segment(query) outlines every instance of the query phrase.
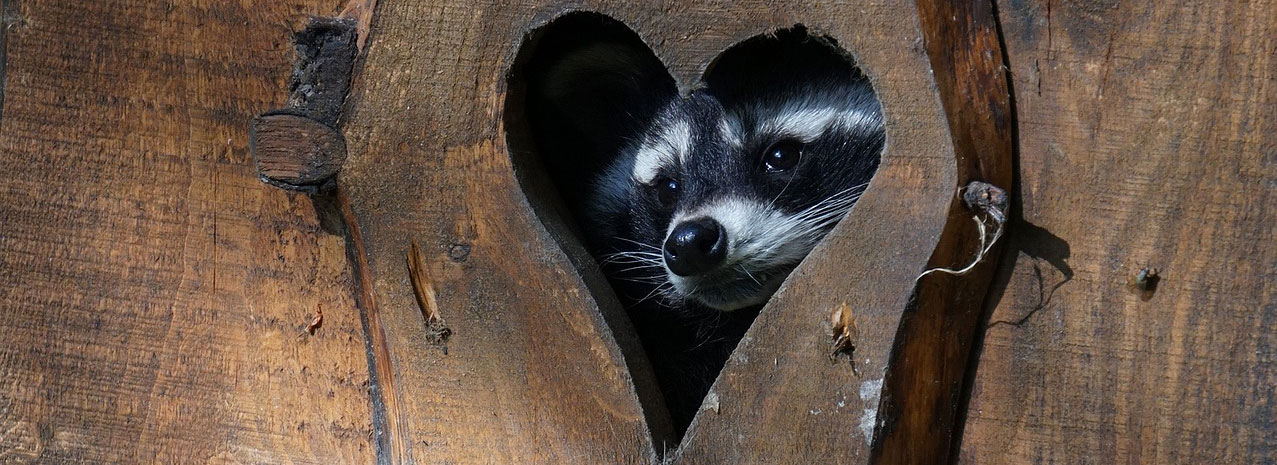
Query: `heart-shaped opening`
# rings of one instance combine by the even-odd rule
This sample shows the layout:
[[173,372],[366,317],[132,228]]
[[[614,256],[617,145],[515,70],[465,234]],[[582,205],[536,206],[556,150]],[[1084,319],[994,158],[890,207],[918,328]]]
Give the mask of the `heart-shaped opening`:
[[[629,357],[631,363],[649,362],[677,438],[683,434],[722,367],[764,304],[792,271],[853,206],[877,169],[885,140],[881,107],[868,82],[849,55],[830,38],[811,34],[801,25],[750,38],[726,50],[708,66],[699,83],[684,92],[640,36],[621,23],[598,13],[578,12],[562,15],[532,33],[520,48],[509,81],[505,123],[516,172],[532,206],[581,271],[602,308],[618,300],[631,324],[612,324],[614,333],[634,331],[646,357]],[[632,334],[615,334],[624,347]]]

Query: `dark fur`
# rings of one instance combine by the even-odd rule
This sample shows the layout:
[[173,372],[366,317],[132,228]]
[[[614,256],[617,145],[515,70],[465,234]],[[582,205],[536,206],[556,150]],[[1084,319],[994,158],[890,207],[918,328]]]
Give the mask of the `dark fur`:
[[[795,214],[849,187],[867,183],[876,169],[884,141],[879,107],[867,82],[847,56],[828,41],[809,36],[801,27],[745,42],[725,52],[706,73],[704,87],[680,98],[662,65],[630,31],[591,14],[560,19],[580,23],[550,30],[538,46],[550,48],[534,57],[529,66],[528,113],[537,144],[592,253],[604,262],[603,269],[627,309],[651,362],[679,432],[686,428],[715,377],[757,314],[761,305],[724,313],[657,289],[658,284],[643,280],[653,275],[653,269],[632,269],[634,264],[602,260],[616,252],[649,250],[637,244],[660,247],[670,226],[671,212],[658,206],[651,188],[632,182],[630,175],[639,143],[650,134],[677,120],[692,121],[694,155],[686,165],[670,167],[661,174],[679,179],[682,187],[676,210],[683,210],[727,196],[773,201],[779,211]],[[759,169],[761,155],[779,136],[756,131],[760,119],[802,98],[835,103],[872,114],[878,125],[865,131],[831,131],[806,144],[800,165],[782,176]],[[737,148],[723,140],[718,124],[723,115],[735,115],[744,130],[743,147]],[[765,271],[759,281],[781,281],[797,264],[796,260]],[[755,282],[742,281],[740,292],[756,292]]]

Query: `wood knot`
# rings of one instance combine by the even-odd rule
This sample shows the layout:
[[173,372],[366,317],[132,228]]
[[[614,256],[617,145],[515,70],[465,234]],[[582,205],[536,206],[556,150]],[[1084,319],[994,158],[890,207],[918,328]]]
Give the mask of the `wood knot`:
[[265,182],[286,189],[313,192],[330,188],[333,179],[346,160],[346,145],[343,137],[338,131],[310,117],[283,112],[265,114],[254,119],[250,131],[250,146],[259,176]]
[[334,186],[333,180],[346,159],[346,143],[338,128],[344,101],[349,90],[356,53],[356,24],[353,20],[338,18],[314,18],[306,29],[295,34],[294,43],[297,55],[289,85],[290,93],[286,107],[266,112],[253,120],[250,130],[250,147],[261,180],[277,187],[313,193]]

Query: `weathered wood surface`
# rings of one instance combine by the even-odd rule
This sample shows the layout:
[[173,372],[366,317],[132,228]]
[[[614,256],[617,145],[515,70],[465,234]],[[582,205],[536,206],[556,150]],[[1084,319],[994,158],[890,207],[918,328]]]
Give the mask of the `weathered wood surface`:
[[[1246,2],[1058,1],[998,2],[1014,83],[1019,133],[1019,210],[1023,221],[1013,226],[999,284],[991,292],[992,311],[978,368],[963,445],[962,464],[1277,463],[1277,169],[1277,2],[1259,0]],[[1143,267],[1158,268],[1161,278],[1151,295],[1142,296],[1128,285]]]
[[256,169],[263,180],[285,188],[302,190],[307,187],[318,188],[332,179],[340,169],[345,160],[346,152],[344,138],[335,129],[308,117],[283,113],[261,115],[252,121],[249,142]]
[[[5,0],[0,152],[0,459],[9,463],[655,463],[649,424],[660,424],[660,403],[643,403],[645,370],[614,299],[601,292],[599,276],[574,240],[555,241],[566,230],[536,186],[537,166],[510,163],[503,126],[507,72],[525,32],[563,11],[546,4],[352,0],[345,8],[373,40],[346,115],[351,158],[340,195],[318,202],[259,184],[248,152],[247,125],[254,114],[283,105],[292,50],[289,38],[309,14],[332,14],[340,2],[293,0],[259,3]],[[1013,80],[1020,142],[1015,223],[988,303],[991,312],[961,449],[960,463],[1268,463],[1277,461],[1276,365],[1277,199],[1277,6],[1270,0],[1234,4],[1047,1],[998,4]],[[932,255],[962,171],[952,156],[971,140],[952,132],[928,71],[936,57],[909,2],[755,2],[576,3],[624,21],[642,35],[686,87],[723,48],[756,34],[801,21],[853,51],[877,86],[891,119],[886,163],[860,206],[778,294],[729,366],[677,463],[864,463],[871,451],[861,421],[878,406],[873,381],[880,380],[913,279]],[[420,278],[453,336],[432,339],[404,260],[414,238],[422,245]],[[854,313],[857,366],[829,361],[828,316],[841,307]],[[1151,292],[1133,292],[1129,283],[1144,266],[1158,268],[1161,279]],[[305,332],[322,305],[323,320],[313,336]]]
[[[364,337],[351,297],[352,282],[342,237],[326,232],[310,200],[260,183],[248,153],[247,124],[256,113],[283,105],[293,50],[288,37],[312,14],[332,13],[332,1],[217,2],[124,0],[83,1],[5,1],[5,92],[0,124],[0,390],[0,463],[103,463],[318,464],[375,462]],[[322,305],[323,322],[312,337],[304,331]]]
[[872,464],[950,464],[957,449],[966,397],[965,390],[982,320],[983,303],[1006,232],[1007,194],[1013,175],[1013,113],[993,3],[987,0],[920,0],[916,2],[927,51],[952,136],[959,193],[951,203],[948,220],[929,262],[929,269],[919,280],[904,321],[898,331],[878,413],[878,436],[872,452]]
[[[396,400],[386,405],[389,460],[396,463],[652,463],[656,457],[646,423],[661,421],[660,405],[639,403],[648,374],[614,298],[600,290],[597,269],[571,265],[590,262],[554,211],[534,163],[511,164],[502,119],[508,90],[505,78],[525,33],[567,10],[535,2],[499,3],[382,1],[344,125],[351,156],[339,180],[362,232],[372,299],[386,330],[385,356],[374,361],[395,378],[379,386]],[[948,128],[931,77],[913,4],[897,3],[754,2],[587,3],[578,6],[622,20],[650,44],[683,88],[694,86],[709,63],[729,46],[756,35],[801,22],[854,52],[875,83],[887,110],[889,150],[873,184],[853,213],[772,301],[729,365],[679,454],[678,463],[746,463],[865,462],[871,433],[880,382],[914,280],[932,253],[958,186]],[[454,332],[445,345],[430,343],[403,259],[413,239],[420,241],[440,315]],[[859,329],[855,365],[830,361],[829,314],[840,306],[851,306]],[[515,171],[519,171],[533,197],[526,200]]]

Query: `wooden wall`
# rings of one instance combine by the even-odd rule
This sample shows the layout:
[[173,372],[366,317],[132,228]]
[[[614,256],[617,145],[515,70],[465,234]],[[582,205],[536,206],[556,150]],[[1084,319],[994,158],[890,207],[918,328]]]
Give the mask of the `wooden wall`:
[[[332,2],[292,0],[263,2],[113,0],[83,1],[4,1],[4,96],[0,128],[0,464],[127,463],[298,464],[373,463],[374,453],[364,336],[350,296],[351,278],[342,237],[325,231],[310,200],[260,183],[248,151],[246,124],[256,113],[283,103],[292,56],[291,31],[304,26],[307,14],[331,14]],[[322,305],[323,325],[312,337],[303,331]]]
[[[1247,2],[998,2],[1014,86],[1019,136],[1017,216],[989,303],[992,308],[969,408],[962,462],[972,464],[1273,463],[1277,457],[1277,93],[1277,2],[1263,0]],[[1157,268],[1161,278],[1151,295],[1130,289],[1130,281],[1145,267]]]
[[[613,335],[615,302],[589,296],[590,277],[569,267],[581,252],[519,231],[544,231],[520,195],[500,135],[504,68],[523,29],[562,9],[526,1],[502,8],[455,1],[381,1],[344,128],[352,152],[343,198],[317,201],[260,183],[249,155],[246,130],[252,116],[285,103],[292,34],[312,15],[332,15],[344,1],[3,0],[0,116],[0,463],[653,463],[653,444],[632,378],[644,377],[625,334]],[[1273,2],[1015,1],[996,2],[1011,79],[1018,143],[1012,226],[987,302],[989,312],[957,460],[968,464],[1277,463],[1277,110],[1277,5]],[[783,380],[811,374],[812,384],[771,383],[776,396],[718,403],[711,411],[756,429],[709,428],[680,463],[730,463],[823,455],[830,463],[864,463],[867,454],[857,409],[836,420],[812,420],[814,403],[830,384],[860,402],[848,365],[801,365],[826,346],[808,337],[790,346],[755,344],[741,365],[774,366]],[[868,44],[874,26],[893,38],[916,36],[912,20],[851,28],[864,18],[832,22],[830,12],[909,11],[892,2],[858,3],[706,2],[692,6],[589,3],[639,26],[678,76],[694,76],[734,31],[797,20],[827,23],[847,44]],[[865,50],[872,73],[905,81],[894,99],[937,116],[897,130],[916,136],[914,149],[946,150],[938,100],[927,89],[917,56],[894,61]],[[411,239],[418,239],[454,338],[446,347],[426,340],[404,260]],[[827,318],[831,297],[805,297],[819,282],[797,282],[783,299],[776,334],[808,334]],[[1155,290],[1139,292],[1130,282],[1143,267],[1159,271]],[[350,242],[342,210],[366,238],[366,249]],[[835,256],[805,268],[818,275],[838,272]],[[791,414],[796,427],[786,432],[767,422]],[[754,380],[736,378],[724,400]],[[305,329],[322,309],[322,325],[311,335]],[[904,296],[884,293],[873,302],[895,303]]]

